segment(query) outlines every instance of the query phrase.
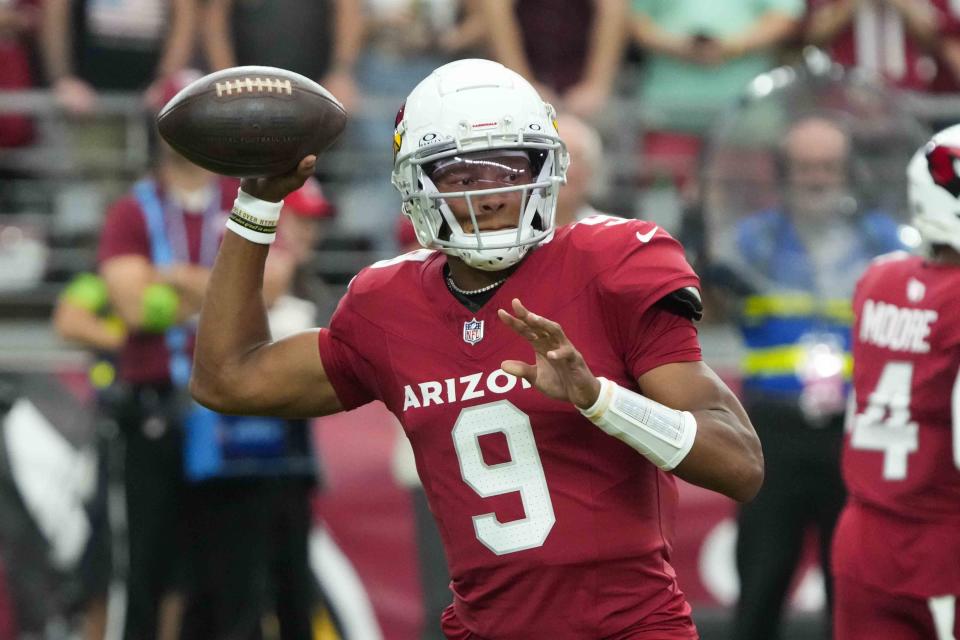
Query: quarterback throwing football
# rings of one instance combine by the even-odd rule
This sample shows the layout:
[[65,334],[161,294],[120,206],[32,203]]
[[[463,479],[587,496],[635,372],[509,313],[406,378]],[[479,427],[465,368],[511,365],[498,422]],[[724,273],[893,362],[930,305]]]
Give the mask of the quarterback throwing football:
[[211,279],[200,322],[192,390],[199,402],[224,413],[312,416],[330,414],[380,399],[399,419],[413,447],[420,476],[441,532],[452,577],[453,602],[442,618],[443,631],[450,639],[692,639],[698,636],[670,560],[677,492],[673,475],[740,500],[751,499],[763,479],[761,445],[738,400],[703,361],[693,321],[700,316],[699,284],[678,243],[652,223],[598,216],[555,230],[556,197],[569,161],[552,109],[518,74],[487,60],[463,60],[440,67],[413,90],[396,120],[394,180],[423,249],[365,268],[352,282],[329,327],[271,342],[260,292],[264,261],[282,199],[311,173],[316,159],[309,155],[290,176],[244,181]]

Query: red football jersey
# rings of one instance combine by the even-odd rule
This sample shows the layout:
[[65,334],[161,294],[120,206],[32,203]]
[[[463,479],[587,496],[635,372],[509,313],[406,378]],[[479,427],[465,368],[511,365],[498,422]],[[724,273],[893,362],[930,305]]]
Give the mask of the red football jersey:
[[379,399],[399,418],[413,446],[419,473],[442,536],[451,573],[454,603],[444,616],[444,629],[450,637],[583,639],[588,638],[696,638],[696,632],[669,560],[677,494],[674,479],[623,443],[607,435],[583,418],[572,404],[550,399],[499,368],[504,359],[534,360],[533,349],[497,318],[497,308],[510,309],[510,299],[517,297],[532,311],[559,322],[594,372],[635,390],[640,375],[665,363],[700,360],[700,348],[692,322],[654,305],[666,294],[699,284],[678,243],[648,222],[596,216],[557,231],[553,240],[532,251],[489,301],[475,314],[454,298],[443,281],[444,254],[421,250],[367,268],[356,277],[319,342],[324,368],[346,409]]
[[960,269],[900,252],[876,259],[859,281],[854,297],[855,320],[853,338],[855,409],[848,418],[843,457],[843,474],[850,493],[850,503],[837,530],[835,564],[837,572],[886,590],[924,597],[960,592],[960,461],[960,295]]

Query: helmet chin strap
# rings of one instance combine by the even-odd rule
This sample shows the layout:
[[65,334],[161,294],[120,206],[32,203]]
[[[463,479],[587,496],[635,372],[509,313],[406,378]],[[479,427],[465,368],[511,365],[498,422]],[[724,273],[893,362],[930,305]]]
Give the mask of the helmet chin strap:
[[485,271],[499,271],[514,266],[525,256],[529,249],[529,245],[525,246],[483,250],[467,249],[453,249],[444,252],[450,255],[455,255],[470,267]]

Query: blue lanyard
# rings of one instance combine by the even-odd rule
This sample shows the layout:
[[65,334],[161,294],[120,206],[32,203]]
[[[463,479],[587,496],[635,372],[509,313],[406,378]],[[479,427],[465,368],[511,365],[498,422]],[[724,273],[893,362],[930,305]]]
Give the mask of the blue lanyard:
[[[144,215],[151,244],[151,254],[154,265],[161,268],[179,262],[190,263],[190,258],[183,208],[171,206],[167,208],[168,215],[164,216],[164,207],[158,196],[155,181],[143,178],[134,185],[133,190]],[[190,334],[185,328],[176,325],[169,328],[165,336],[170,358],[169,366],[171,379],[176,386],[185,387],[190,383],[191,360],[186,351]],[[214,197],[203,215],[199,265],[212,266],[217,250],[217,235],[210,226],[216,222],[213,214],[219,205],[219,199]],[[167,231],[167,219],[178,224],[172,225],[177,247],[172,247]]]

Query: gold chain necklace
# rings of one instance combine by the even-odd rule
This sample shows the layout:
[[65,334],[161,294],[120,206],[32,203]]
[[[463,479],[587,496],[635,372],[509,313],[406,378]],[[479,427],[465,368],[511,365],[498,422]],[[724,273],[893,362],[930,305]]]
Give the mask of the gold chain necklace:
[[491,284],[475,290],[468,290],[462,289],[455,284],[451,276],[447,275],[446,278],[446,283],[451,290],[462,295],[471,296],[486,292],[492,290],[501,285],[505,282],[506,278],[500,280]]

